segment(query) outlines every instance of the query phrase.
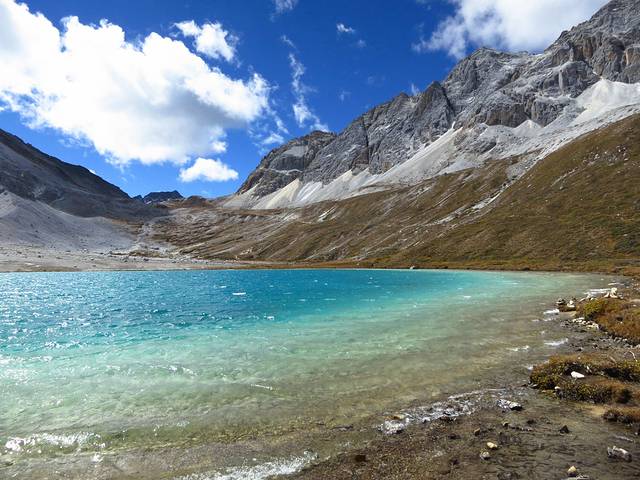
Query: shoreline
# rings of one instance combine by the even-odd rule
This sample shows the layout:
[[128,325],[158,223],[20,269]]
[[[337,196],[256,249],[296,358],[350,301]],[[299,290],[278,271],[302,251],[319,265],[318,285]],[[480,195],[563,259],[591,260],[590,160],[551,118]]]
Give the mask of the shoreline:
[[[469,412],[443,416],[427,422],[411,422],[396,431],[382,433],[362,447],[345,450],[334,457],[310,463],[294,474],[279,476],[274,478],[307,480],[360,478],[497,479],[502,480],[563,478],[624,479],[640,477],[640,427],[608,421],[602,418],[606,406],[562,399],[552,393],[533,389],[529,377],[507,386],[502,390],[520,405],[517,409],[501,408],[508,404],[499,405],[500,401],[486,402]],[[617,349],[640,352],[640,345],[620,345],[620,340],[601,330],[586,329],[573,313],[559,313],[552,322],[559,322],[567,334],[567,341],[547,356],[545,363],[555,356],[579,352],[586,354]],[[608,450],[612,445],[626,449],[633,460],[629,462],[608,458]],[[631,286],[632,279],[626,279],[625,290],[628,294],[640,295],[636,286]],[[452,406],[454,397],[468,396],[476,392],[452,396],[440,403]],[[389,421],[393,422],[400,416],[392,416]]]
[[121,271],[178,271],[201,270],[259,270],[263,269],[322,270],[434,270],[467,271],[471,270],[501,272],[562,273],[617,275],[624,277],[640,277],[640,265],[631,260],[629,264],[621,261],[591,263],[587,262],[567,263],[560,264],[554,261],[533,264],[525,259],[511,264],[499,261],[437,262],[419,265],[388,264],[377,260],[322,262],[318,263],[257,260],[202,259],[185,256],[173,256],[155,252],[150,255],[144,255],[136,251],[86,251],[49,249],[33,245],[0,245],[0,273],[45,272],[98,272]]

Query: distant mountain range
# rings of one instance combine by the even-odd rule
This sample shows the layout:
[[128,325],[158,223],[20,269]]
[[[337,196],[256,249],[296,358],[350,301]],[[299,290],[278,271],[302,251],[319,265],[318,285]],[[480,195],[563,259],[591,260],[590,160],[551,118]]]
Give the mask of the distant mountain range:
[[[49,157],[6,133],[0,137],[0,228],[23,232],[1,241],[39,242],[19,220],[23,212],[43,211],[58,211],[74,218],[106,217],[114,228],[133,228],[148,242],[160,242],[175,254],[204,258],[360,265],[467,265],[518,268],[599,268],[603,263],[636,264],[640,258],[640,201],[636,190],[640,176],[640,0],[613,0],[587,21],[564,33],[541,54],[506,53],[484,48],[463,59],[442,82],[435,82],[415,97],[402,94],[360,116],[339,133],[315,132],[291,141],[267,154],[234,195],[210,201],[198,198],[182,199],[178,192],[157,192],[135,200],[85,169]],[[138,235],[130,250],[145,248]]]
[[141,195],[134,197],[135,200],[139,200],[146,204],[150,204],[155,205],[165,202],[173,200],[180,200],[184,198],[178,191],[174,190],[174,191],[151,192],[143,197]]

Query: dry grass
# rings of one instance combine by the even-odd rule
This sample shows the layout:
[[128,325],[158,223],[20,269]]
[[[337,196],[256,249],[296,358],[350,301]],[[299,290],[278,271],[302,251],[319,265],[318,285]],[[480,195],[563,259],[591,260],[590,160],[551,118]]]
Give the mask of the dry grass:
[[[552,356],[547,363],[535,366],[530,377],[531,381],[540,388],[549,390],[559,387],[560,395],[564,398],[580,401],[591,401],[597,403],[606,403],[611,402],[626,403],[640,399],[640,394],[637,387],[630,382],[640,382],[640,362],[620,358],[616,359],[611,356],[602,354],[584,354],[580,355],[560,355]],[[570,374],[575,371],[588,376],[583,379],[573,379]]]
[[603,416],[606,420],[614,422],[618,422],[626,424],[636,423],[640,423],[640,407],[616,407],[607,410]]
[[633,399],[637,399],[637,395],[633,387],[623,382],[602,377],[586,377],[585,379],[575,380],[566,378],[562,378],[557,385],[560,387],[559,394],[560,397],[576,401],[584,401],[598,403],[617,403],[626,404]]
[[617,299],[606,299],[602,298],[586,302],[580,305],[578,311],[578,315],[583,316],[588,320],[595,321],[600,327],[603,330],[615,337],[625,338],[631,343],[636,344],[640,344],[640,308],[637,306],[626,301]]

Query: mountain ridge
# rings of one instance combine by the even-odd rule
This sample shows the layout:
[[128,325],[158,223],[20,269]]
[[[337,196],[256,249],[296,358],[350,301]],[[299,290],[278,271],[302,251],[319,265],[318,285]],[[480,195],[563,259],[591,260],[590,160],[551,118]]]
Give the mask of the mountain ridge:
[[145,218],[155,215],[154,211],[136,202],[118,187],[106,181],[83,166],[68,163],[47,154],[28,144],[16,136],[0,129],[0,166],[2,173],[0,177],[0,188],[24,199],[43,203],[63,212],[82,217],[93,217],[100,216],[118,219],[128,219]]
[[[257,168],[229,202],[230,207],[265,207],[261,199],[286,188],[297,180],[297,191],[314,182],[323,184],[317,190],[350,172],[354,177],[364,171],[374,176],[384,174],[430,145],[455,126],[466,130],[467,144],[484,127],[501,126],[515,128],[529,121],[543,128],[551,124],[573,107],[573,100],[602,79],[622,83],[637,83],[640,79],[640,0],[612,0],[593,15],[591,19],[564,32],[540,54],[502,52],[488,48],[480,48],[459,62],[442,82],[432,82],[426,90],[412,97],[402,93],[360,115],[318,151],[301,172],[291,175]],[[284,151],[306,137],[294,139],[269,153],[263,160],[278,161],[278,152]],[[477,145],[470,149],[470,153],[483,154],[488,145]]]

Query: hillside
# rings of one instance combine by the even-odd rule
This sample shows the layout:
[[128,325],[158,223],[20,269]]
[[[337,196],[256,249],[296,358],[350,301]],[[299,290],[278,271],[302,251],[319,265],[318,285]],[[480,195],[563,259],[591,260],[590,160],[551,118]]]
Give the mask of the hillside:
[[82,217],[94,217],[99,216],[122,219],[137,219],[153,215],[153,211],[130,198],[125,192],[94,174],[84,167],[67,163],[50,156],[27,144],[17,137],[0,129],[0,188],[24,199],[43,203],[63,212]]
[[56,250],[110,250],[130,247],[134,243],[135,226],[164,213],[132,199],[124,192],[83,167],[67,163],[43,153],[15,136],[0,130],[0,246],[15,245],[35,245]]
[[513,182],[523,161],[518,157],[488,163],[483,169],[473,168],[437,177],[413,186],[369,194],[335,202],[324,202],[293,210],[256,211],[252,210],[231,211],[217,202],[193,209],[177,209],[172,216],[158,222],[158,237],[179,247],[181,252],[204,258],[253,259],[279,261],[398,266],[422,266],[467,265],[524,268],[599,268],[604,265],[634,265],[640,263],[640,203],[636,187],[640,179],[640,115],[634,115],[603,129],[584,135],[546,157]]

